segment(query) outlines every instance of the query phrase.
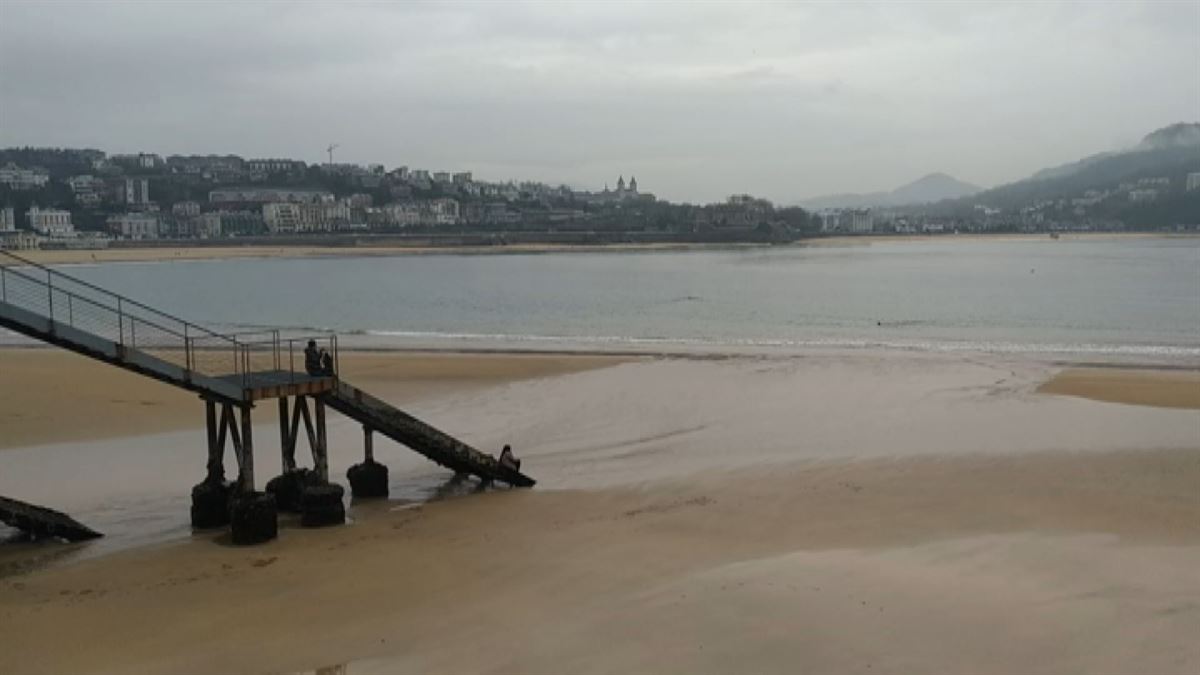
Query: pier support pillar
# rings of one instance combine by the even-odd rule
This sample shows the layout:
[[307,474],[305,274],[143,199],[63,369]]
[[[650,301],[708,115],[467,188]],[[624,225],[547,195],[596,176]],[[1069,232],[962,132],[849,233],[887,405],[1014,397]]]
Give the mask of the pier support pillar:
[[226,480],[223,460],[226,434],[225,429],[229,421],[228,411],[223,409],[219,428],[215,401],[205,399],[206,432],[208,456],[205,479],[193,487],[191,494],[192,501],[190,515],[192,527],[198,529],[221,527],[230,523],[229,508],[229,500],[234,486]]
[[230,511],[232,539],[233,543],[239,545],[246,545],[262,543],[277,538],[277,510],[273,494],[253,493],[247,494],[239,493],[231,500]]
[[343,502],[344,489],[338,484],[325,484],[308,486],[303,489],[301,496],[301,525],[305,527],[318,527],[343,524],[345,520],[345,508]]
[[253,435],[250,405],[243,405],[240,410],[241,432],[241,448],[239,468],[239,490],[244,494],[253,494],[255,487],[253,445]]
[[317,442],[313,447],[314,461],[314,469],[322,482],[328,482],[328,449],[326,425],[325,405],[323,400],[318,397],[315,401],[316,430]]
[[230,502],[230,517],[233,543],[241,545],[262,543],[277,537],[277,509],[275,497],[270,494],[255,492],[252,421],[251,416],[252,405],[246,404],[240,408],[240,434],[230,412],[230,432],[239,461],[239,478],[235,495]]
[[364,425],[364,461],[349,468],[347,472],[347,478],[350,483],[353,498],[372,498],[387,497],[389,489],[388,469],[385,465],[375,462],[373,452],[373,429]]
[[295,434],[298,430],[289,423],[289,406],[287,397],[280,397],[278,401],[281,441],[281,464],[284,474],[295,469]]

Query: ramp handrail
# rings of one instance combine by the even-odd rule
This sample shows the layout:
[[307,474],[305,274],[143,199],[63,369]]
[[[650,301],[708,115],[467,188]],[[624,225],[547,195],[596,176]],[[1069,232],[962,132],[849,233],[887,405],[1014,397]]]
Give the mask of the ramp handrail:
[[[223,334],[7,251],[0,250],[0,301],[49,319],[51,332],[55,325],[69,326],[103,338],[123,347],[137,349],[174,364],[187,371],[215,377],[239,376],[243,387],[249,386],[255,373],[270,371],[294,381],[297,371],[294,353],[296,342],[312,339],[327,343],[337,371],[336,336],[326,335],[309,338],[281,338],[279,329],[271,329],[231,334]],[[284,362],[286,348],[288,360]]]

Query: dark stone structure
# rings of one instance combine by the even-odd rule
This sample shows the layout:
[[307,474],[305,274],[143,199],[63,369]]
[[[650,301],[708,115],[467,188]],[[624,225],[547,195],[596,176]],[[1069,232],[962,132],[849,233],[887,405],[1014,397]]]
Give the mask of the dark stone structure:
[[351,487],[352,497],[357,498],[384,498],[388,496],[389,490],[389,474],[387,466],[376,462],[372,459],[352,466],[347,470],[347,478]]
[[304,488],[321,485],[323,482],[315,471],[305,468],[297,468],[288,471],[270,480],[266,486],[266,491],[274,496],[278,510],[291,513],[298,513],[302,512],[301,499]]
[[225,526],[230,523],[229,503],[230,497],[234,488],[234,484],[223,480],[206,480],[193,487],[191,495],[192,500],[191,511],[191,524],[194,529],[205,529]]
[[301,524],[305,527],[318,527],[343,524],[345,520],[345,510],[343,502],[344,489],[340,485],[334,484],[308,486],[303,489],[301,497]]
[[244,545],[262,543],[277,537],[277,508],[273,495],[255,492],[248,494],[235,496],[231,502],[230,511],[232,538],[233,544]]
[[32,538],[59,538],[74,542],[97,538],[103,535],[76,521],[65,514],[55,510],[0,496],[0,521],[20,530]]

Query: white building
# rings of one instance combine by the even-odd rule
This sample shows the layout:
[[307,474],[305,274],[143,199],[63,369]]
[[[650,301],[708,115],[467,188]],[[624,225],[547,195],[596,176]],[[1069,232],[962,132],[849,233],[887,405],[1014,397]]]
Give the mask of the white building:
[[1128,194],[1130,202],[1152,202],[1156,200],[1158,196],[1158,191],[1155,189],[1138,189],[1136,190],[1131,190]]
[[350,206],[344,202],[336,203],[307,203],[303,204],[289,203],[272,203],[263,205],[263,222],[271,233],[296,233],[320,231],[328,231],[345,227],[350,224]]
[[78,175],[69,178],[67,182],[79,204],[90,206],[94,206],[100,203],[105,189],[104,181],[93,175]]
[[15,232],[15,220],[14,209],[11,207],[6,207],[0,210],[0,233]]
[[458,223],[460,213],[459,204],[456,200],[447,198],[442,198],[426,202],[426,206],[428,215],[428,224],[435,225],[453,225]]
[[872,232],[874,227],[874,220],[872,211],[864,209],[862,210],[855,210],[849,214],[849,229],[851,233],[862,234]]
[[398,202],[387,205],[381,209],[385,220],[390,225],[402,227],[419,226],[453,225],[460,222],[460,205],[456,200],[447,198],[435,199],[436,200]]
[[295,203],[271,203],[263,205],[263,218],[266,228],[273,233],[292,233],[300,231],[301,216],[300,211],[300,205]]
[[1195,172],[1187,174],[1185,187],[1188,192],[1198,189],[1200,189],[1200,172]]
[[0,168],[0,183],[5,185],[14,190],[27,190],[40,188],[45,186],[49,179],[48,174],[34,169],[25,169],[10,163]]
[[222,231],[222,214],[218,212],[215,212],[202,215],[192,220],[193,230],[190,235],[204,239],[221,237]]
[[209,192],[209,202],[214,203],[317,203],[333,201],[333,194],[324,190],[308,189],[255,188],[216,189]]
[[74,228],[71,222],[71,215],[69,211],[53,209],[42,209],[32,206],[27,213],[27,220],[31,229],[40,234],[51,237],[69,237],[75,234]]
[[149,181],[145,178],[126,178],[120,188],[120,201],[129,205],[145,205],[150,203],[149,190]]
[[153,169],[163,165],[164,161],[159,155],[151,153],[138,153],[136,154],[116,154],[111,156],[110,160],[114,163],[145,169]]
[[388,224],[401,227],[415,226],[421,224],[421,218],[419,205],[415,202],[400,202],[387,205],[382,209],[385,214],[385,219]]
[[106,222],[110,231],[126,239],[158,239],[160,232],[160,223],[157,215],[146,213],[125,213],[108,217]]
[[283,173],[302,172],[308,167],[304,162],[295,160],[267,158],[269,159],[251,159],[246,161],[245,166],[251,172],[268,174],[273,173]]
[[192,201],[183,201],[175,203],[172,207],[172,214],[178,217],[188,218],[200,215],[201,208],[199,203]]

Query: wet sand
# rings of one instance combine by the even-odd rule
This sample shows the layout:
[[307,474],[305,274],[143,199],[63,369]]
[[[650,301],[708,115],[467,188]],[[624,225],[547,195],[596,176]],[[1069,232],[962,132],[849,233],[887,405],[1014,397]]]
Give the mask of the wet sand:
[[[203,409],[195,395],[63,350],[39,348],[0,348],[0,450],[37,444],[106,439],[203,427]],[[405,352],[341,352],[340,357],[343,376],[363,386],[385,388],[393,401],[403,401],[447,391],[585,370],[625,362],[629,358],[601,356],[567,358],[555,355],[521,354],[496,355]]]
[[[989,357],[874,353],[724,360],[656,359],[437,392],[412,399],[414,410],[485,448],[513,439],[540,485],[532,491],[488,491],[412,504],[404,498],[351,506],[351,526],[307,531],[285,519],[280,539],[258,548],[232,548],[223,534],[204,534],[0,578],[0,671],[8,673],[123,672],[309,672],[344,664],[346,673],[439,672],[692,672],[1011,673],[1110,672],[1195,673],[1200,666],[1200,413],[1190,409],[1135,406],[1037,392],[1058,369],[1050,364]],[[0,452],[0,491],[36,488],[44,464],[72,461],[82,477],[102,473],[101,459],[125,468],[162,454],[161,440],[103,444],[49,446]],[[128,503],[132,515],[152,476],[186,469],[183,484],[200,471],[197,453],[187,451],[125,484],[115,481],[77,499]],[[419,476],[445,479],[445,474],[382,442],[375,451],[393,468],[393,496]],[[334,421],[335,478],[354,460],[355,425]],[[186,527],[186,494],[172,517]],[[83,487],[85,479],[63,474],[66,485]],[[270,459],[270,430],[261,456]]]

